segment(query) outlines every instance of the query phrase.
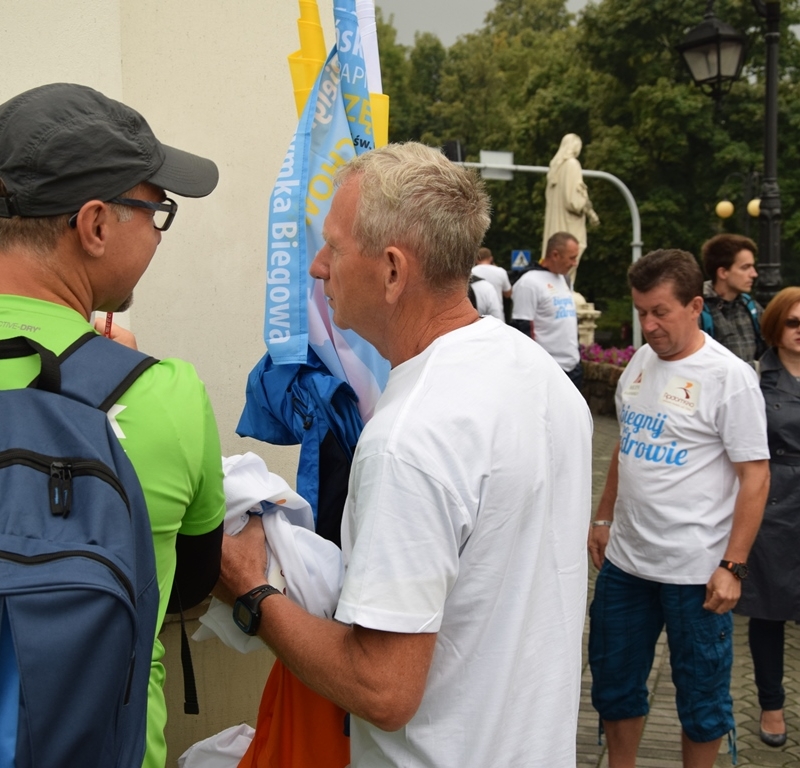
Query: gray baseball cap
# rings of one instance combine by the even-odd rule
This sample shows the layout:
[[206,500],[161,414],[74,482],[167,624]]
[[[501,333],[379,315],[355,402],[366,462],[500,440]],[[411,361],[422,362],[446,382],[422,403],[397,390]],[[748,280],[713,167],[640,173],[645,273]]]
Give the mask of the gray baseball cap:
[[92,199],[109,200],[146,181],[172,193],[187,197],[202,197],[213,191],[218,181],[218,168],[212,161],[165,145],[158,141],[144,118],[135,110],[88,87],[74,84],[54,83],[29,90],[0,105],[0,177],[7,190],[7,197],[0,197],[0,217],[43,217],[77,212],[83,204]]

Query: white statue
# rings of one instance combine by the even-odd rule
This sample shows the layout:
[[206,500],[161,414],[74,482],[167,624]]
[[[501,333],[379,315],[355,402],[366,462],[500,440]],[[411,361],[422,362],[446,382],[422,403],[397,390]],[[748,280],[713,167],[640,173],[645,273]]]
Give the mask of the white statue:
[[571,133],[563,137],[558,151],[550,162],[545,195],[546,205],[542,250],[542,259],[545,254],[546,243],[551,236],[558,232],[567,232],[575,237],[579,244],[578,262],[568,275],[574,290],[575,277],[581,256],[587,246],[586,219],[593,225],[599,225],[599,219],[592,206],[583,178],[581,165],[577,158],[582,148],[581,137]]

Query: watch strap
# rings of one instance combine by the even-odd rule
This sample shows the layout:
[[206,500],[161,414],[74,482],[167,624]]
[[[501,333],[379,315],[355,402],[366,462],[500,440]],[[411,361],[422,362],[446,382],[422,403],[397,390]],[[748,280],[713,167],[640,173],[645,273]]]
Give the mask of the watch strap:
[[256,610],[261,601],[268,596],[274,594],[282,594],[278,589],[269,584],[265,584],[251,590],[238,598],[249,605],[254,610]]
[[746,578],[749,570],[746,564],[723,559],[720,562],[719,566],[731,572],[737,579],[742,580]]

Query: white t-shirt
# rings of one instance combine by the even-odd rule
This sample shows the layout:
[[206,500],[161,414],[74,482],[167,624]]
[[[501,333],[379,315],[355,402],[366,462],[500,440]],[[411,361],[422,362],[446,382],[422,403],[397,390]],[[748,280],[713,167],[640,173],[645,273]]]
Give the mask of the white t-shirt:
[[472,274],[485,280],[494,286],[497,292],[498,297],[502,307],[503,292],[512,290],[511,284],[508,274],[505,269],[493,264],[477,264],[472,269]]
[[504,317],[502,303],[498,298],[494,287],[487,281],[482,279],[475,282],[470,283],[475,295],[476,301],[476,308],[479,314],[492,316],[504,322]]
[[546,270],[535,269],[523,274],[515,284],[512,290],[513,306],[512,318],[519,320],[533,320],[535,339],[558,363],[564,371],[571,371],[580,363],[576,310],[569,285],[564,275],[557,275]]
[[616,566],[633,575],[663,583],[705,585],[724,554],[731,528],[732,516],[739,485],[732,462],[768,459],[765,405],[754,370],[706,334],[704,347],[680,361],[662,361],[647,344],[636,352],[619,381],[615,400],[621,431],[618,491],[607,556]]
[[587,583],[586,535],[590,509],[591,418],[584,400],[543,350],[521,333],[489,317],[440,337],[418,355],[395,368],[356,449],[342,527],[342,542],[347,570],[336,619],[394,633],[439,633],[421,707],[405,728],[389,734],[356,717],[351,718],[351,750],[353,767],[454,768],[501,765],[505,768],[574,768],[581,667],[581,642]]

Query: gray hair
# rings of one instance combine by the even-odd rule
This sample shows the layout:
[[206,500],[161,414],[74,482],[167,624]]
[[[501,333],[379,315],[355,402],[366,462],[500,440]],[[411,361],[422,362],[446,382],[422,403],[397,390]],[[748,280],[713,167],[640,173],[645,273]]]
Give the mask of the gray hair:
[[409,248],[421,262],[424,280],[434,289],[449,289],[466,281],[475,262],[475,256],[490,222],[490,203],[481,180],[472,170],[452,163],[438,150],[415,142],[391,144],[363,154],[342,167],[337,173],[336,182],[339,187],[353,177],[360,183],[360,194],[352,234],[366,254],[376,255],[389,245]]
[[547,241],[545,252],[545,257],[549,256],[552,251],[556,251],[560,254],[563,254],[563,251],[568,242],[572,242],[579,243],[578,239],[573,235],[567,232],[556,232]]

